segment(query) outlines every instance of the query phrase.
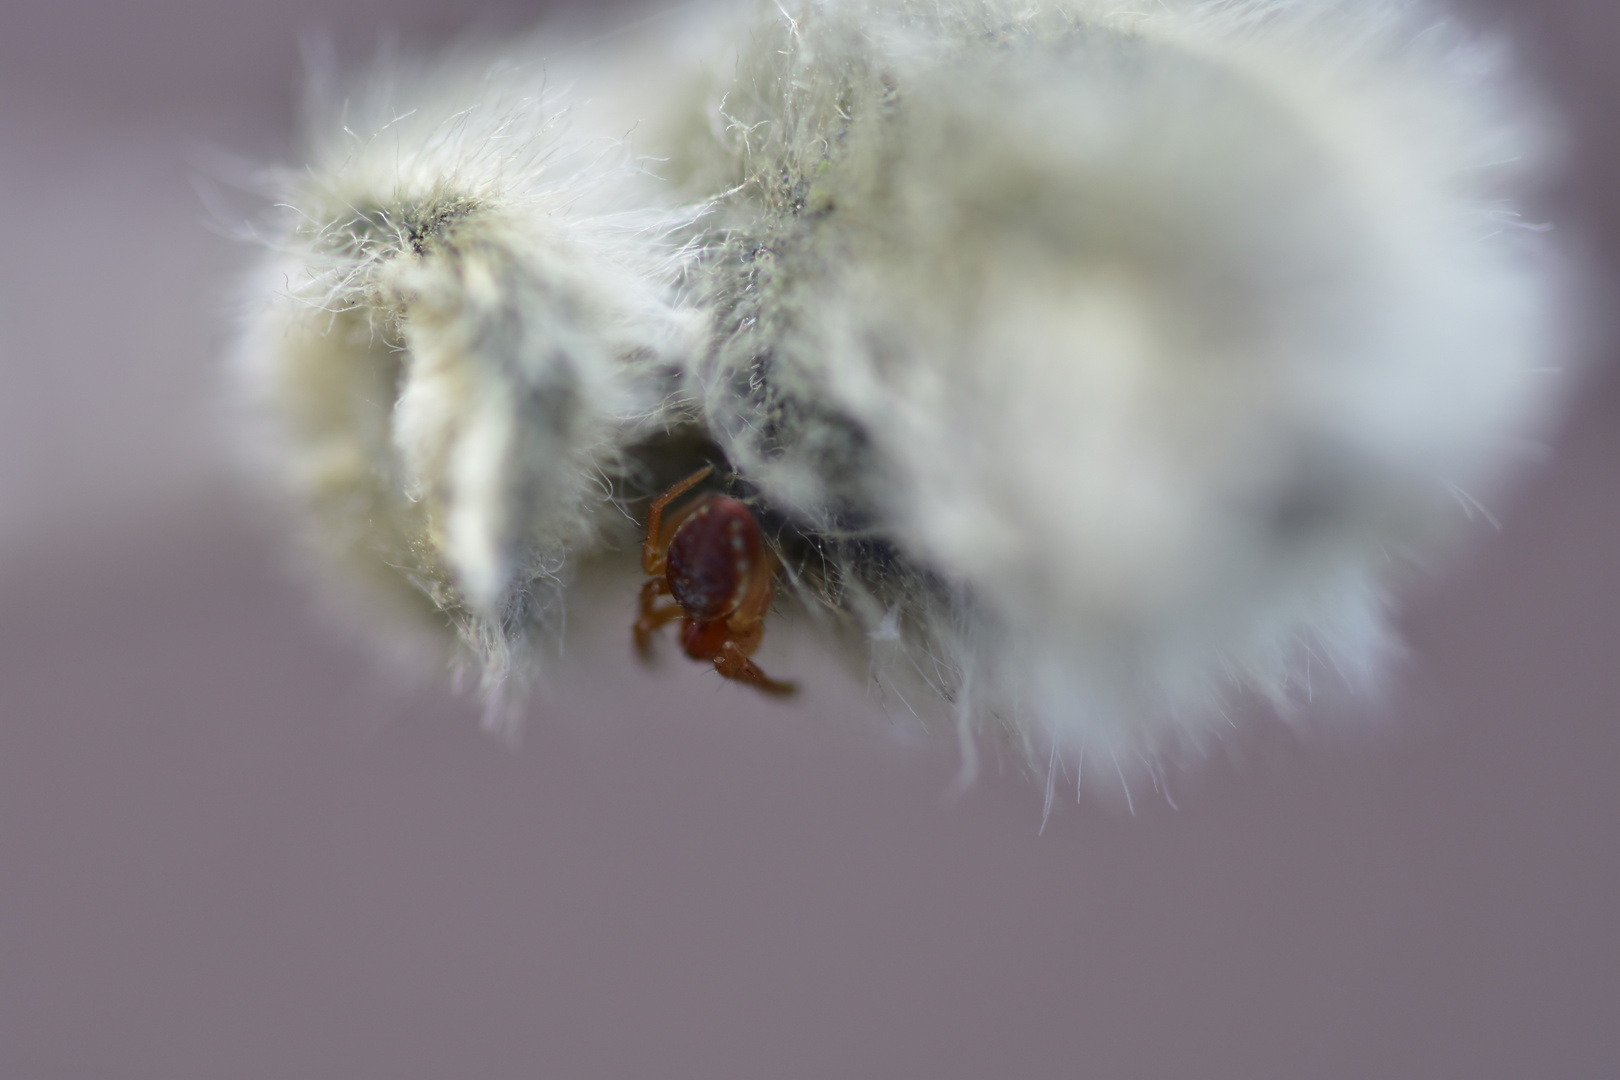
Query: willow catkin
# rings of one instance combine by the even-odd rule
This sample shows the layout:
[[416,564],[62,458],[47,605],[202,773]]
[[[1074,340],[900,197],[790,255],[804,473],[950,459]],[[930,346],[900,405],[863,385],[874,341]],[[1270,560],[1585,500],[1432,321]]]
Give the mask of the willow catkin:
[[[544,68],[458,67],[388,91],[420,103],[405,121],[394,104],[320,150],[282,199],[294,207],[273,258],[289,285],[248,336],[273,408],[291,433],[285,457],[338,545],[446,613],[498,683],[511,649],[557,608],[571,567],[597,550],[608,499],[672,432],[712,446],[774,527],[796,606],[885,686],[923,686],[953,707],[970,768],[974,732],[999,723],[1042,762],[1094,753],[1123,767],[1204,744],[1244,695],[1289,702],[1310,663],[1365,682],[1394,650],[1389,596],[1409,567],[1433,555],[1544,418],[1567,339],[1548,236],[1518,218],[1547,139],[1501,56],[1428,4],[1403,0],[1189,0],[1141,5],[1115,0],[806,0],[778,6],[686,10],[681,35],[655,29],[594,47],[659,62],[611,65],[567,92],[514,91]],[[623,127],[587,131],[556,118],[598,102]]]

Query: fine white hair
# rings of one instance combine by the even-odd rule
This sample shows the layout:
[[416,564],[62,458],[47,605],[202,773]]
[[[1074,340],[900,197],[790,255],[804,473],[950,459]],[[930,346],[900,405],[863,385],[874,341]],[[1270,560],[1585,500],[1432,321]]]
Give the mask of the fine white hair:
[[271,413],[279,468],[311,505],[319,538],[357,572],[382,583],[404,607],[453,630],[492,697],[537,659],[531,646],[560,627],[565,587],[578,560],[598,548],[617,515],[599,515],[632,462],[627,449],[670,424],[667,411],[702,322],[676,299],[682,265],[679,234],[699,212],[663,202],[623,136],[578,118],[579,104],[538,56],[507,59],[472,53],[432,68],[395,60],[355,87],[322,93],[309,126],[309,168],[274,175],[280,220],[238,364],[253,395]]
[[309,172],[289,175],[272,273],[287,283],[248,332],[243,355],[287,433],[285,460],[339,549],[444,614],[499,684],[516,644],[555,617],[572,567],[603,550],[612,499],[673,468],[660,447],[709,446],[767,520],[800,614],[902,696],[919,683],[953,707],[970,771],[975,733],[997,725],[1042,763],[1088,755],[1127,764],[1202,747],[1245,696],[1288,705],[1313,662],[1367,684],[1395,651],[1391,594],[1494,486],[1550,411],[1549,379],[1568,347],[1557,260],[1546,233],[1518,217],[1548,150],[1545,129],[1502,53],[1418,0],[799,0],[761,7],[714,6],[597,43],[581,83],[549,90],[544,65],[462,60],[410,77],[395,69],[313,143]]

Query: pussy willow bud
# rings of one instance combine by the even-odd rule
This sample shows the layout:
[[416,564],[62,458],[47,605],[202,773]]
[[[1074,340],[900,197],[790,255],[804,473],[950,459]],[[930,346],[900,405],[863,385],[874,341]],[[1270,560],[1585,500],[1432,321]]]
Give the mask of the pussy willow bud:
[[1452,534],[1544,420],[1567,337],[1548,237],[1519,218],[1547,139],[1501,56],[1426,3],[1402,0],[804,0],[779,6],[699,9],[608,41],[571,90],[546,90],[547,64],[460,61],[417,79],[393,72],[335,121],[279,197],[289,208],[272,261],[275,298],[247,336],[255,382],[286,434],[284,460],[328,538],[349,561],[450,621],[497,685],[518,645],[550,625],[574,565],[600,551],[620,515],[609,500],[678,471],[670,446],[706,447],[757,510],[778,550],[791,607],[908,701],[917,685],[951,704],[970,766],[974,732],[1001,724],[1039,761],[1093,754],[1122,767],[1204,744],[1245,695],[1285,703],[1303,693],[1309,665],[1364,682],[1392,652],[1390,591]]

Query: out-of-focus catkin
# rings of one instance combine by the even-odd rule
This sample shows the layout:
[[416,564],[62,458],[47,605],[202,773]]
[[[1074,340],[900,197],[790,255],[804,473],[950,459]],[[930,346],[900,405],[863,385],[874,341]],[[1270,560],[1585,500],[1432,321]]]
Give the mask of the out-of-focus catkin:
[[[287,435],[285,459],[327,534],[356,563],[446,614],[497,682],[512,653],[561,604],[572,565],[600,550],[605,508],[633,475],[664,475],[659,434],[715,449],[778,532],[793,608],[883,684],[919,684],[951,703],[970,759],[974,733],[1001,724],[1038,760],[1093,753],[1129,765],[1204,744],[1244,695],[1289,702],[1310,657],[1356,682],[1372,678],[1392,650],[1390,590],[1437,550],[1545,420],[1569,339],[1550,238],[1518,217],[1548,140],[1501,54],[1416,0],[1068,0],[808,0],[754,10],[715,6],[615,39],[618,61],[552,97],[540,92],[542,62],[495,71],[466,62],[409,84],[386,80],[368,126],[325,145],[282,200],[294,207],[273,259],[285,287],[247,336],[258,384]],[[562,123],[571,108],[605,126]]]

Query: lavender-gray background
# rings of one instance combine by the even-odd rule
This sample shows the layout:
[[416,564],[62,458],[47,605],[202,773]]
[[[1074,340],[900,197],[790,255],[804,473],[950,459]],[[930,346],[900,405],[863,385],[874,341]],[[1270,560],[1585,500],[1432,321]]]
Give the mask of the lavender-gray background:
[[[603,589],[556,695],[536,705],[516,751],[478,733],[473,707],[438,688],[391,689],[313,609],[220,452],[216,373],[232,275],[249,253],[210,232],[193,174],[226,171],[222,150],[263,160],[287,152],[300,32],[322,27],[356,57],[389,25],[424,43],[476,22],[494,31],[521,26],[541,8],[514,2],[12,0],[0,15],[0,993],[0,1078],[899,1077],[1590,1077],[1620,1075],[1620,387],[1602,371],[1588,379],[1551,465],[1520,489],[1451,574],[1414,600],[1406,622],[1414,653],[1399,701],[1382,720],[1245,739],[1193,775],[1170,777],[1180,810],[1139,791],[1135,814],[1062,804],[1041,836],[1039,786],[1011,766],[953,802],[944,797],[956,763],[948,746],[910,745],[820,659],[778,642],[778,666],[811,677],[802,705],[775,707],[685,664],[643,673],[623,645],[631,597]],[[1561,221],[1611,264],[1620,248],[1619,9],[1608,0],[1470,4],[1486,23],[1510,28],[1573,122],[1578,144]]]

